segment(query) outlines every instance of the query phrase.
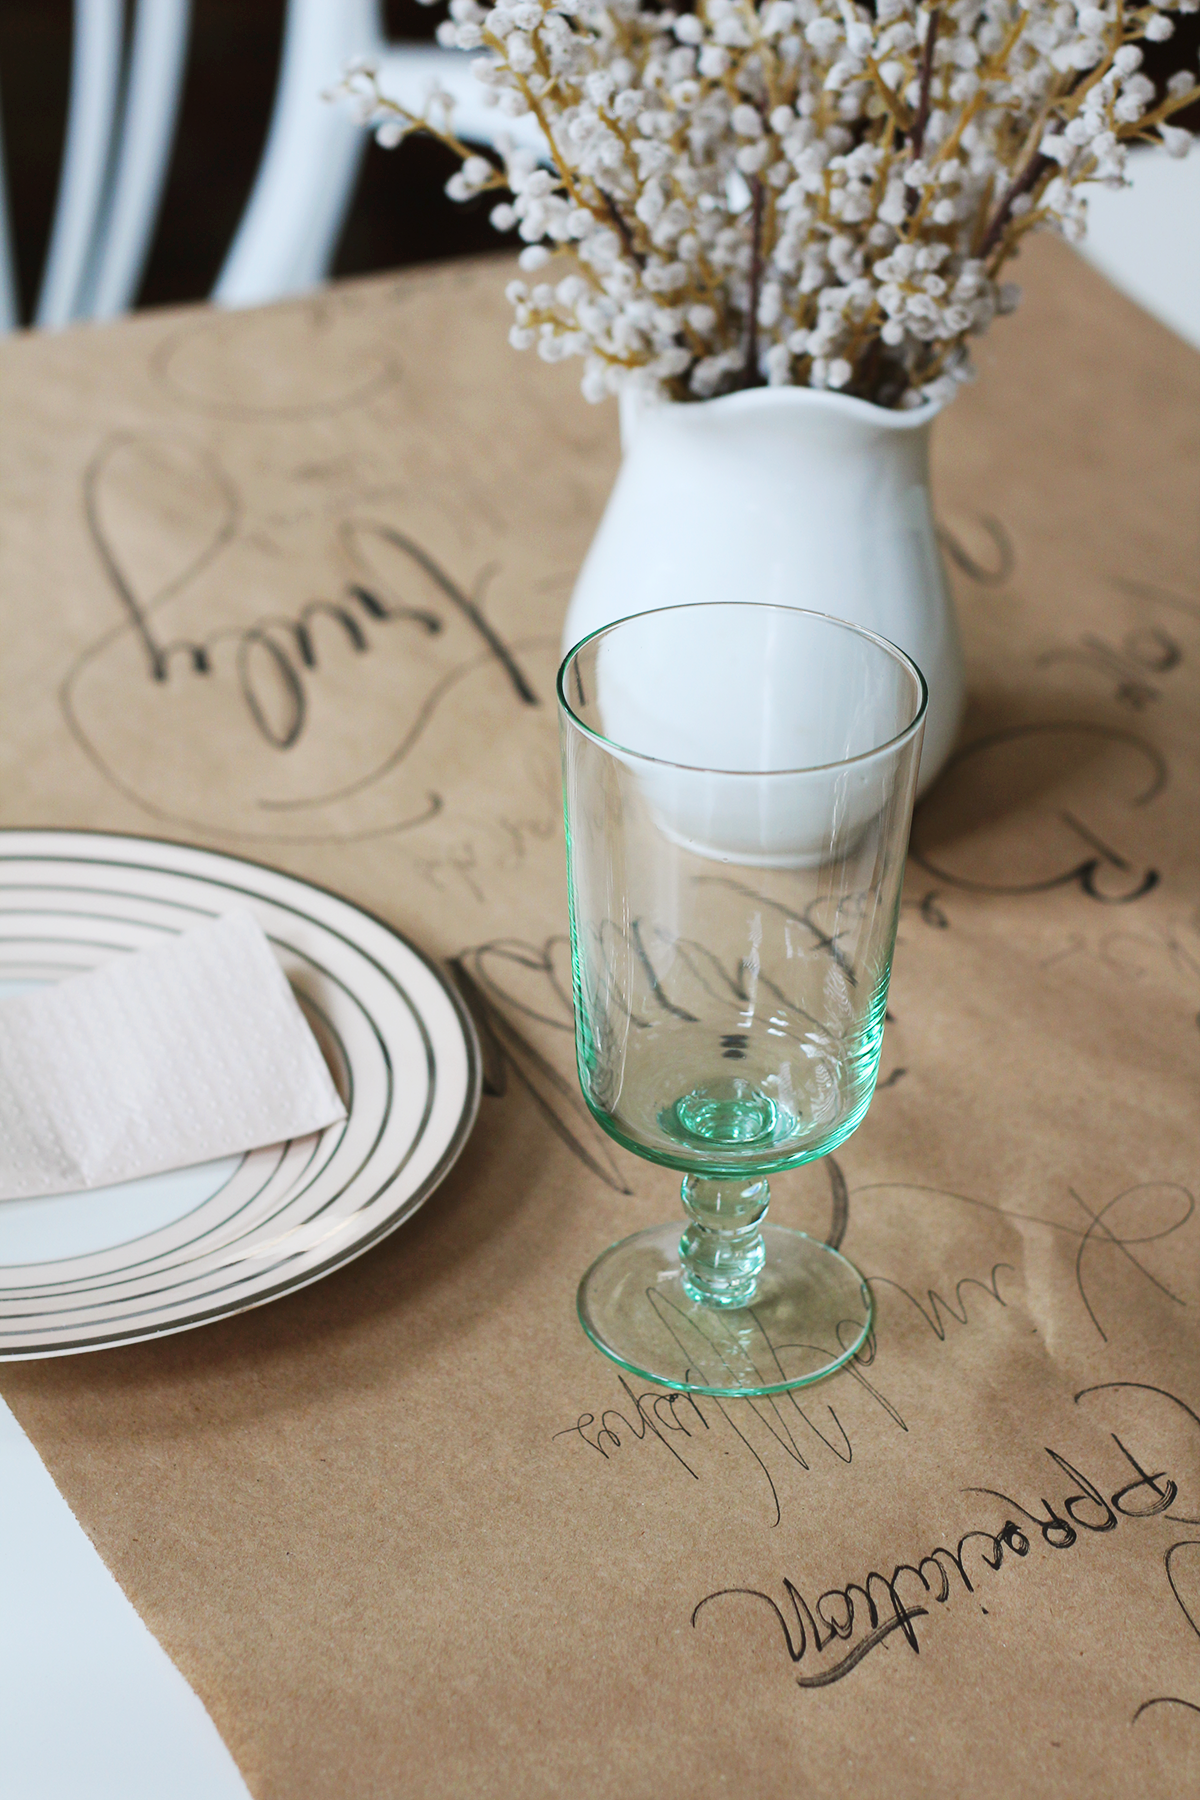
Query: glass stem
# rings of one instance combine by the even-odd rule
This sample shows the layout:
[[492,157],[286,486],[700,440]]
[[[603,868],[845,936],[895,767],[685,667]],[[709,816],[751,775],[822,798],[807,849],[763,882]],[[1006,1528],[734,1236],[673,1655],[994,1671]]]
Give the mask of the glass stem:
[[682,1183],[682,1200],[690,1220],[680,1242],[684,1288],[692,1299],[715,1306],[740,1307],[753,1301],[759,1276],[765,1262],[765,1248],[760,1226],[770,1203],[769,1183],[764,1177],[748,1182],[740,1178],[703,1178],[687,1174]]

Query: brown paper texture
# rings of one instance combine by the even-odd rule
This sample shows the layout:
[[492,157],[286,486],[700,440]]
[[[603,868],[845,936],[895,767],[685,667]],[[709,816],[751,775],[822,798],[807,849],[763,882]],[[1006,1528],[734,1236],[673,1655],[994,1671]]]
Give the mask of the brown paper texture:
[[879,1322],[869,1355],[824,1385],[772,1401],[678,1400],[626,1379],[587,1344],[573,1316],[578,1276],[611,1239],[679,1213],[672,1178],[611,1146],[588,1120],[574,1082],[553,678],[562,610],[616,467],[615,416],[580,401],[569,375],[506,351],[502,263],[362,283],[257,313],[172,313],[3,347],[1,820],[130,830],[236,850],[340,889],[458,968],[481,1021],[489,1090],[465,1156],[419,1216],[355,1265],[295,1297],[210,1328],[133,1348],[2,1370],[0,1387],[111,1569],[207,1705],[260,1800],[408,1795],[1185,1794],[1200,1781],[1200,1222],[1196,1218],[1200,988],[1200,360],[1055,243],[1027,254],[1025,307],[982,346],[980,380],[937,425],[936,493],[968,651],[971,703],[957,759],[917,813],[879,1089],[866,1122],[836,1156],[777,1181],[772,1216],[837,1241],[873,1281]]

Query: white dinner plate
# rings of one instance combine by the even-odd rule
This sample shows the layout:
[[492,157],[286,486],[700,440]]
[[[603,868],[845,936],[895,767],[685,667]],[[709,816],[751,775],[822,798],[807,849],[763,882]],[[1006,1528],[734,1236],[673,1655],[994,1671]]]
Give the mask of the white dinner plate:
[[425,1201],[458,1156],[479,1108],[480,1058],[472,1024],[449,982],[423,955],[379,921],[341,898],[285,874],[222,854],[141,838],[71,831],[0,831],[0,994],[72,975],[238,908],[248,908],[262,925],[326,1054],[349,1111],[346,1120],[304,1139],[115,1187],[47,1198],[0,1202],[0,1359],[25,1359],[96,1349],[185,1330],[278,1298],[333,1271],[396,1229]]

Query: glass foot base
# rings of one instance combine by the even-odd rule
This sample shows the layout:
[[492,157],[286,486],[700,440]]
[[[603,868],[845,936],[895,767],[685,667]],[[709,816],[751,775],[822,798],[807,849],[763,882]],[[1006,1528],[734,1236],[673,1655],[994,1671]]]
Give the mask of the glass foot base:
[[799,1231],[769,1224],[762,1227],[767,1259],[752,1303],[742,1308],[716,1307],[691,1299],[684,1290],[680,1252],[680,1223],[645,1230],[610,1247],[589,1269],[578,1290],[578,1312],[585,1331],[599,1349],[630,1372],[668,1388],[722,1396],[762,1395],[809,1385],[843,1366],[867,1338],[873,1314],[870,1293],[854,1266],[837,1251]]

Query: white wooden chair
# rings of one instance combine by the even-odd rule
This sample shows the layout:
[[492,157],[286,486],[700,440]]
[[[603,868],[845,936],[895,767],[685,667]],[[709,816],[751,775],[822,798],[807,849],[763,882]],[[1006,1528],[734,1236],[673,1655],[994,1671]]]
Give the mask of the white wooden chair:
[[[134,21],[125,53],[126,0],[75,0],[71,74],[66,139],[51,237],[33,322],[42,328],[114,316],[132,305],[149,252],[175,135],[188,44],[191,0],[127,0]],[[252,193],[214,289],[214,300],[231,306],[254,304],[311,287],[328,273],[368,137],[345,108],[322,99],[352,56],[367,55],[378,61],[386,90],[410,106],[421,107],[434,83],[456,96],[455,125],[462,135],[483,144],[492,141],[500,117],[482,104],[484,91],[471,75],[469,56],[431,46],[390,44],[384,38],[381,0],[288,0],[280,73],[268,137]],[[18,310],[2,170],[0,163],[0,331],[17,325]],[[503,121],[516,136],[525,122]]]

